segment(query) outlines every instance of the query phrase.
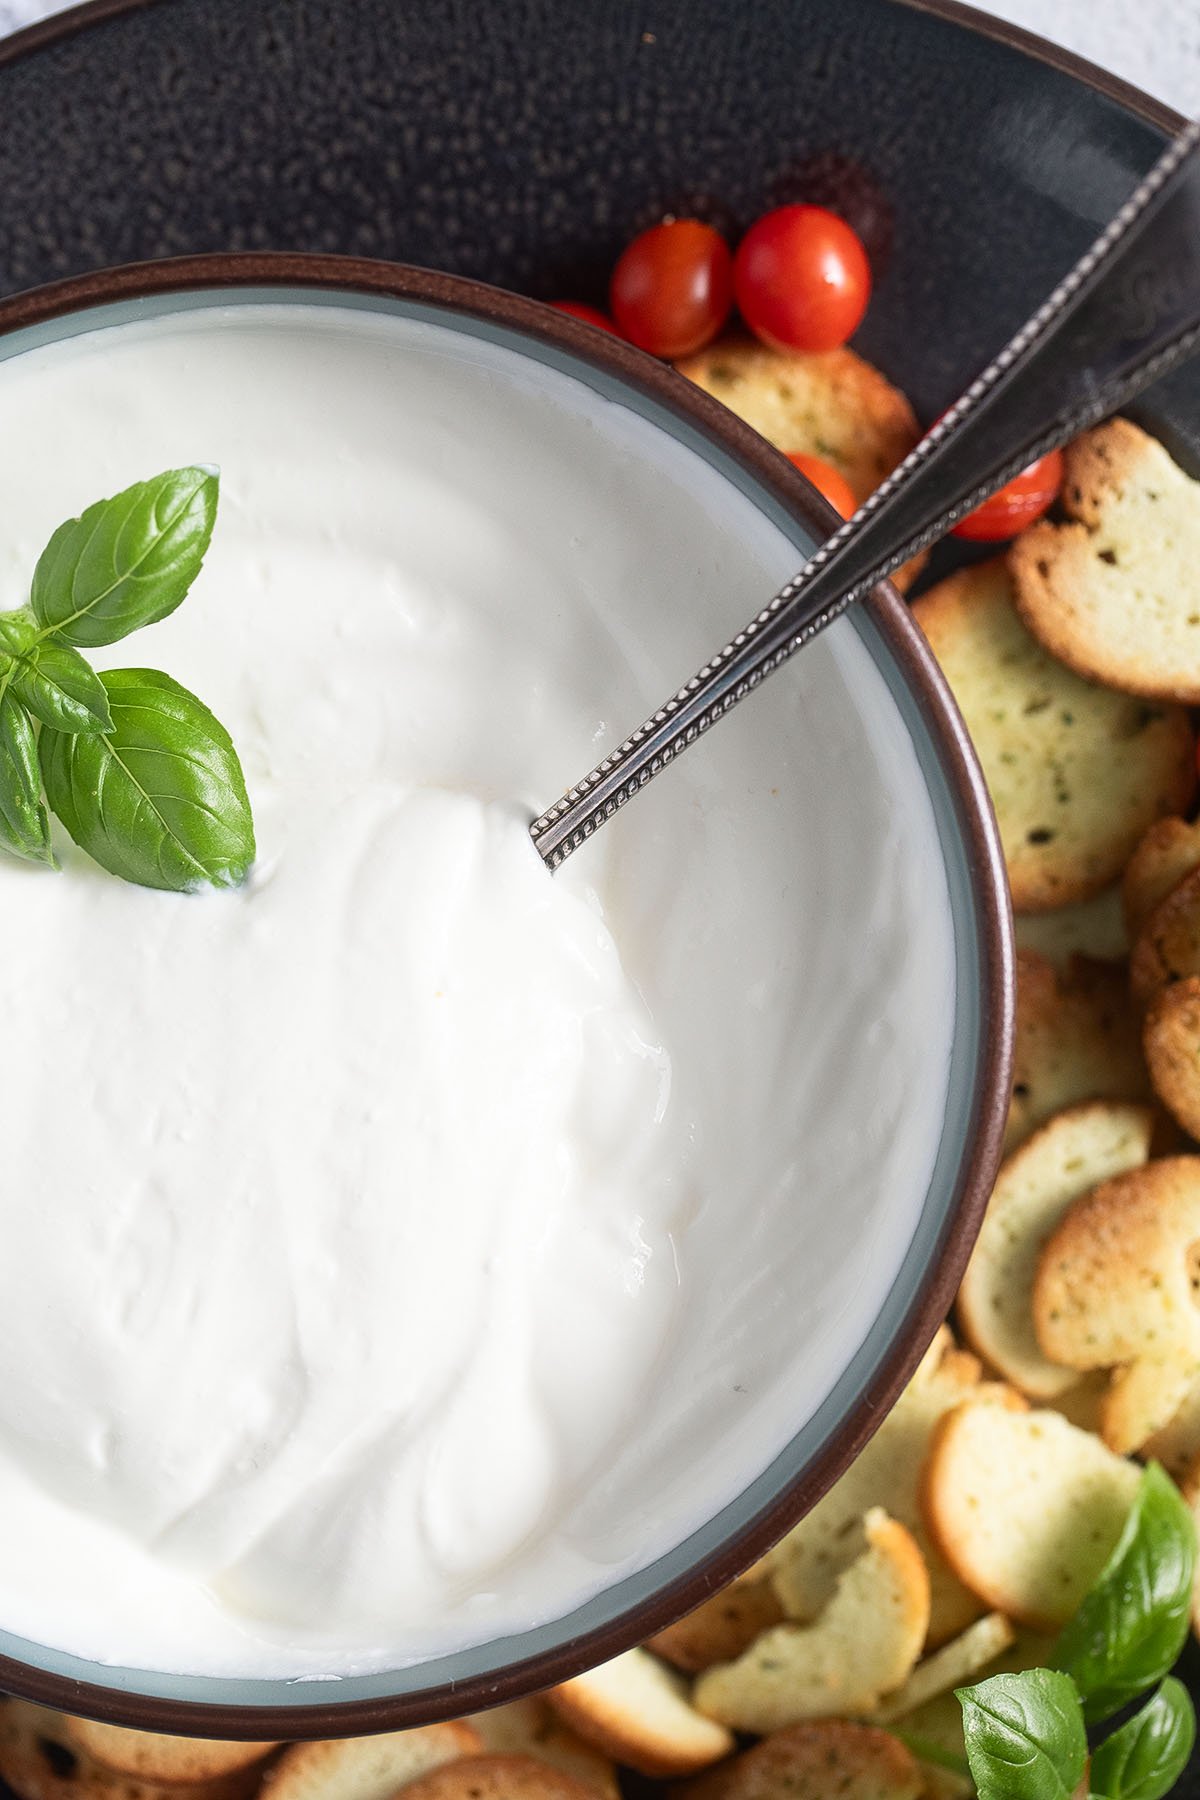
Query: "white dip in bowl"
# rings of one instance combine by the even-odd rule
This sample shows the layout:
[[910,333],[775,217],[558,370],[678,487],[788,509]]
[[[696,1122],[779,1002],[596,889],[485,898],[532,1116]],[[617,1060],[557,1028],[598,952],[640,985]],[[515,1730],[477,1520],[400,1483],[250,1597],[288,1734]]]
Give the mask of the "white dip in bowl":
[[447,325],[336,305],[244,302],[175,310],[26,350],[0,363],[0,607],[17,607],[50,531],[96,499],[180,463],[219,464],[222,496],[211,554],[181,611],[94,661],[164,669],[206,701],[239,746],[255,811],[260,857],[244,890],[184,897],[134,888],[102,873],[64,840],[61,875],[0,861],[0,1107],[7,1177],[0,1195],[0,1629],[89,1661],[202,1676],[282,1678],[392,1670],[555,1622],[653,1563],[721,1513],[795,1441],[859,1356],[913,1244],[944,1135],[955,1027],[955,938],[939,828],[908,723],[857,628],[840,622],[550,878],[523,826],[750,616],[797,563],[795,543],[698,452],[586,380]]

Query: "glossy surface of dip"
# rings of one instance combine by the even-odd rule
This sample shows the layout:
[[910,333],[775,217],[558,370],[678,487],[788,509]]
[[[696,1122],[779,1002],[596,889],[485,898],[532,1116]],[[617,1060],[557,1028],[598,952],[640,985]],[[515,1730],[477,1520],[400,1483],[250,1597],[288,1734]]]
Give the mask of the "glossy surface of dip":
[[260,860],[243,892],[180,898],[127,887],[67,847],[61,876],[0,861],[0,1115],[6,1170],[0,1207],[0,1626],[61,1649],[135,1667],[250,1675],[326,1675],[393,1666],[550,1620],[665,1550],[730,1500],[808,1418],[861,1344],[909,1245],[930,1176],[945,1104],[954,982],[949,911],[932,813],[897,709],[853,630],[838,625],[551,880],[532,851],[523,824],[748,616],[795,560],[783,537],[697,459],[580,382],[432,325],[331,309],[242,305],[94,333],[0,363],[0,607],[21,604],[38,551],[59,521],[134,480],[187,461],[219,464],[223,490],[213,550],[183,609],[95,661],[165,669],[209,703],[239,746],[256,815]]

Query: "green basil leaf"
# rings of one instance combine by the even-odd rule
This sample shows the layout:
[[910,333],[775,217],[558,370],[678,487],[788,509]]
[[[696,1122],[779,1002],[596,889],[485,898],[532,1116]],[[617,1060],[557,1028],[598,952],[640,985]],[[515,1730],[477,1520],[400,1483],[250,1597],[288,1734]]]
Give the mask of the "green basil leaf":
[[1135,1715],[1094,1750],[1091,1767],[1091,1788],[1105,1800],[1160,1800],[1169,1793],[1188,1763],[1196,1736],[1195,1712],[1188,1691],[1175,1677],[1168,1677],[1149,1701]]
[[190,467],[167,472],[94,505],[57,529],[35,567],[30,604],[40,626],[79,647],[112,644],[136,629],[165,618],[181,603],[199,570],[210,541],[217,509],[218,475],[213,469]]
[[981,1800],[1072,1800],[1087,1763],[1087,1742],[1082,1710],[1074,1685],[1065,1674],[1039,1669],[1013,1674],[1001,1674],[956,1693],[962,1707],[967,1759]]
[[1180,1653],[1188,1631],[1196,1557],[1196,1535],[1191,1513],[1177,1489],[1158,1464],[1146,1468],[1121,1537],[1104,1569],[1060,1637],[1055,1654],[1056,1667],[1072,1677],[1083,1699],[1087,1719],[1094,1722],[1110,1716],[1168,1673]]
[[67,732],[92,733],[110,730],[112,723],[107,694],[101,679],[81,655],[67,644],[48,638],[15,660],[10,678],[12,690],[32,714],[44,724]]
[[88,737],[44,729],[41,736],[41,760],[48,801],[76,843],[106,869],[124,879],[153,888],[190,892],[208,884],[224,888],[244,881],[255,854],[253,822],[241,767],[228,733],[197,698],[161,672],[134,669],[105,672],[102,678],[112,712],[112,731]]
[[29,607],[0,613],[0,648],[12,657],[22,656],[35,645],[39,636],[40,628]]
[[23,706],[9,691],[0,695],[0,844],[17,856],[53,867],[56,861],[51,845],[47,811],[42,801],[37,742],[32,721]]

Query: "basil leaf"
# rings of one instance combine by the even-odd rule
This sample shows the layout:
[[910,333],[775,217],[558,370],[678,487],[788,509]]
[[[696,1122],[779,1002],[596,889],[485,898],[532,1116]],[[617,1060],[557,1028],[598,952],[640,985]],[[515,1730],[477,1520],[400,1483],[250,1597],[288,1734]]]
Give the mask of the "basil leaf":
[[39,626],[30,609],[25,607],[17,610],[0,613],[0,648],[12,657],[22,656],[35,645],[39,636]]
[[41,786],[36,735],[29,715],[10,691],[0,695],[0,843],[15,855],[53,867],[56,861],[51,845],[47,811],[41,799]]
[[1091,1767],[1092,1792],[1106,1800],[1160,1800],[1168,1794],[1188,1763],[1196,1736],[1195,1712],[1188,1691],[1175,1677],[1168,1677],[1144,1707],[1094,1750]]
[[253,822],[241,767],[228,733],[200,701],[162,672],[135,670],[107,671],[102,677],[112,712],[111,732],[80,737],[45,728],[41,736],[41,760],[48,801],[76,843],[112,874],[149,887],[190,893],[206,884],[224,888],[245,879],[255,854]]
[[100,678],[81,655],[67,644],[48,639],[15,660],[10,677],[12,690],[32,714],[44,724],[67,732],[93,733],[111,729],[112,722],[107,694]]
[[88,508],[79,518],[59,526],[39,560],[32,580],[31,607],[40,627],[82,647],[112,644],[138,628],[163,619],[181,603],[200,568],[212,534],[218,498],[218,473],[202,466],[169,471]]
[[1055,1654],[1056,1666],[1072,1677],[1084,1701],[1085,1717],[1093,1722],[1110,1716],[1169,1672],[1181,1651],[1188,1630],[1196,1556],[1196,1534],[1190,1511],[1174,1484],[1158,1465],[1146,1468],[1121,1536],[1104,1569],[1060,1637]]
[[1087,1744],[1082,1709],[1072,1681],[1065,1674],[1041,1669],[1000,1675],[956,1692],[962,1706],[967,1759],[981,1800],[1072,1800],[1087,1763]]

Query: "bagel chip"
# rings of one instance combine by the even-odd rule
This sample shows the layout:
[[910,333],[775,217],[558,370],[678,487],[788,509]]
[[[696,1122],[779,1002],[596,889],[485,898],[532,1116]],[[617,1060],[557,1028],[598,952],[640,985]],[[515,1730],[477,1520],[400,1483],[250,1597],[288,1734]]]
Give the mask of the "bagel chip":
[[644,1649],[638,1647],[548,1692],[548,1701],[575,1732],[608,1755],[646,1775],[671,1777],[694,1773],[722,1759],[734,1750],[734,1739],[723,1726],[694,1708],[684,1678]]
[[1056,1412],[976,1408],[960,1406],[941,1423],[927,1470],[924,1499],[929,1530],[957,1575],[993,1609],[1044,1632],[1058,1629],[1069,1619],[1100,1572],[1117,1541],[1138,1486],[1139,1468],[1113,1453],[1092,1434],[1077,1429]]
[[913,610],[950,684],[980,760],[995,808],[1016,911],[1044,911],[1098,895],[1118,878],[1141,837],[1157,818],[1184,810],[1191,796],[1195,776],[1191,725],[1183,708],[1141,701],[1082,680],[1048,654],[1025,628],[1013,604],[1010,580],[1003,561],[995,560],[954,573],[915,602]]
[[930,1646],[950,1640],[979,1614],[978,1602],[954,1577],[926,1537],[919,1499],[923,1471],[936,1423],[944,1413],[966,1399],[983,1402],[1006,1398],[994,1385],[981,1383],[978,1361],[955,1348],[948,1330],[941,1332],[906,1389],[866,1446],[837,1483],[757,1565],[766,1573],[787,1618],[804,1623],[813,1620],[831,1600],[840,1577],[866,1548],[864,1517],[878,1507],[912,1532],[926,1561],[931,1585]]
[[957,1317],[966,1338],[983,1359],[1030,1398],[1054,1399],[1079,1382],[1079,1371],[1051,1362],[1042,1351],[1034,1329],[1032,1295],[1038,1261],[1043,1248],[1071,1204],[1103,1180],[1147,1162],[1154,1125],[1153,1113],[1146,1107],[1100,1099],[1072,1107],[1054,1116],[1008,1157],[1002,1166],[958,1296]]
[[1163,1157],[1105,1182],[1071,1208],[1044,1246],[1034,1283],[1033,1310],[1038,1341],[1050,1360],[1081,1369],[1112,1368],[1116,1371],[1102,1406],[1101,1428],[1107,1445],[1123,1453],[1138,1449],[1175,1417],[1200,1369],[1200,1316],[1195,1303],[1196,1262],[1192,1246],[1200,1239],[1200,1156]]
[[1008,553],[1019,608],[1026,625],[1048,651],[1084,677],[1133,694],[1191,704],[1200,704],[1200,487],[1176,465],[1161,444],[1126,419],[1111,419],[1085,433],[1066,449],[1062,502],[1068,522],[1040,521],[1021,534]]
[[775,1733],[720,1767],[677,1790],[677,1800],[834,1800],[924,1800],[926,1791],[922,1773],[909,1750],[894,1736],[871,1726],[831,1718],[804,1723]]
[[864,1522],[867,1548],[840,1577],[828,1605],[811,1625],[785,1623],[764,1632],[738,1660],[709,1669],[696,1680],[694,1702],[703,1713],[740,1732],[769,1733],[811,1718],[873,1713],[883,1697],[901,1687],[916,1665],[929,1626],[930,1580],[914,1536],[880,1509],[872,1509]]
[[563,1722],[544,1698],[533,1695],[469,1717],[466,1722],[476,1731],[487,1753],[528,1755],[573,1777],[605,1800],[621,1800],[617,1772],[610,1758],[579,1737]]
[[1143,1030],[1143,1045],[1146,1062],[1156,1094],[1179,1125],[1192,1139],[1200,1140],[1200,975],[1190,975],[1159,990],[1148,1008]]
[[524,1754],[492,1752],[453,1760],[428,1771],[408,1784],[405,1791],[411,1800],[592,1800],[594,1790],[559,1768]]
[[358,1738],[301,1742],[290,1745],[264,1775],[261,1792],[264,1800],[387,1800],[418,1777],[454,1758],[474,1756],[484,1749],[478,1732],[463,1720]]

